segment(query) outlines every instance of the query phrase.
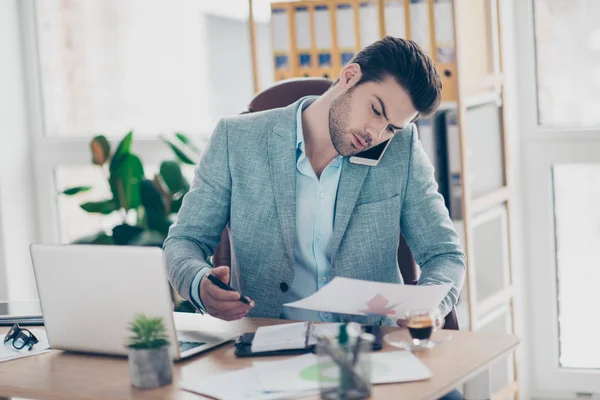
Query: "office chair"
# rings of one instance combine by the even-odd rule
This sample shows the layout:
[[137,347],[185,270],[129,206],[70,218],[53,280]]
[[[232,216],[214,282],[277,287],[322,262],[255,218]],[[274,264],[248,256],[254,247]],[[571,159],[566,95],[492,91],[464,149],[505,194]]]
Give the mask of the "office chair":
[[[334,81],[323,78],[296,78],[278,82],[274,85],[257,94],[249,104],[248,109],[245,113],[262,111],[280,107],[284,107],[293,103],[304,96],[313,95],[321,95],[327,91]],[[417,284],[419,273],[419,269],[403,236],[401,234],[398,250],[398,256],[399,268],[405,284]],[[214,265],[231,265],[231,249],[229,239],[228,228],[226,227],[221,236],[221,240],[216,250],[213,260]],[[445,329],[459,330],[455,308],[445,318]]]

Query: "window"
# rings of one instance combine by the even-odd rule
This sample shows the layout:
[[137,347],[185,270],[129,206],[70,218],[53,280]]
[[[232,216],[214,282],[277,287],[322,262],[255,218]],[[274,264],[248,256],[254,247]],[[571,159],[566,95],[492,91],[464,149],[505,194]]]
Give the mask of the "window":
[[544,126],[583,127],[600,126],[600,50],[600,2],[596,0],[534,0],[537,75],[538,117],[539,124]]
[[[162,132],[182,131],[189,134],[208,135],[220,117],[239,113],[245,109],[253,94],[248,18],[248,4],[246,0],[215,2],[192,0],[128,0],[76,1],[44,0],[35,2],[45,129],[47,136],[88,138],[100,132],[112,137],[120,137],[132,128],[138,136],[156,136]],[[235,51],[221,51],[234,45]]]
[[597,286],[600,281],[600,271],[597,267],[597,261],[600,257],[600,209],[597,202],[600,197],[600,164],[556,164],[553,169],[555,226],[556,236],[556,259],[557,269],[560,365],[565,368],[600,368],[600,343],[597,336],[600,331],[600,320],[593,309],[600,302],[600,293]]
[[[111,194],[102,170],[91,164],[89,140],[96,135],[103,134],[111,141],[113,150],[128,131],[134,131],[133,151],[142,159],[147,174],[158,167],[163,160],[173,159],[172,151],[158,138],[163,134],[184,133],[202,149],[220,117],[243,113],[254,95],[247,0],[226,0],[218,2],[198,0],[23,0],[23,23],[28,33],[25,37],[28,52],[38,55],[30,81],[40,83],[32,92],[39,111],[34,117],[34,156],[37,161],[36,172],[41,238],[47,242],[70,242],[86,235],[109,229],[124,219],[119,215],[101,216],[85,212],[78,206],[85,201],[104,199]],[[93,190],[69,198],[60,194],[63,189],[79,185],[93,186]],[[191,169],[184,172],[189,179]]]

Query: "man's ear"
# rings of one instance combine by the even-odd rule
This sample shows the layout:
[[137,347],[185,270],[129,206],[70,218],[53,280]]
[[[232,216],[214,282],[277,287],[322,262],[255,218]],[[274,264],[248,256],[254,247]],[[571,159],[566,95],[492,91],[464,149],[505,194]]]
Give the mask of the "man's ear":
[[342,70],[340,74],[339,81],[340,79],[340,84],[343,88],[348,89],[353,86],[357,84],[360,80],[362,76],[362,73],[360,65],[356,63],[346,64]]

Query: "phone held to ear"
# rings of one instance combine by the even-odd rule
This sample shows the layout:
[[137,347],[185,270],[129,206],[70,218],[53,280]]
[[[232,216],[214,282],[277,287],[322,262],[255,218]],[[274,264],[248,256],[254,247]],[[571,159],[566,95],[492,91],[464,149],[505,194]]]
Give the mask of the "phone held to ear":
[[354,164],[357,164],[369,166],[377,166],[382,158],[390,143],[392,139],[387,140],[374,147],[369,149],[350,157],[349,161]]

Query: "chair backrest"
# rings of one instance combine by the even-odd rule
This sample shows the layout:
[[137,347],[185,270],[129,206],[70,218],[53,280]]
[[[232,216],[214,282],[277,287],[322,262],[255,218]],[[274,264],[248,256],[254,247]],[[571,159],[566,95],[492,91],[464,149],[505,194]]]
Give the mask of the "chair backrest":
[[[281,81],[257,94],[250,103],[248,109],[245,113],[263,111],[275,108],[288,106],[304,96],[313,95],[321,95],[327,91],[333,83],[332,80],[324,78],[296,78],[282,81]],[[400,271],[404,281],[407,284],[416,284],[419,276],[419,269],[403,236],[401,234],[398,250],[398,258]],[[226,227],[221,236],[221,241],[215,253],[213,260],[215,265],[231,265],[231,249],[229,241],[229,235]],[[445,325],[446,329],[458,329],[458,325],[454,309],[446,318]]]

